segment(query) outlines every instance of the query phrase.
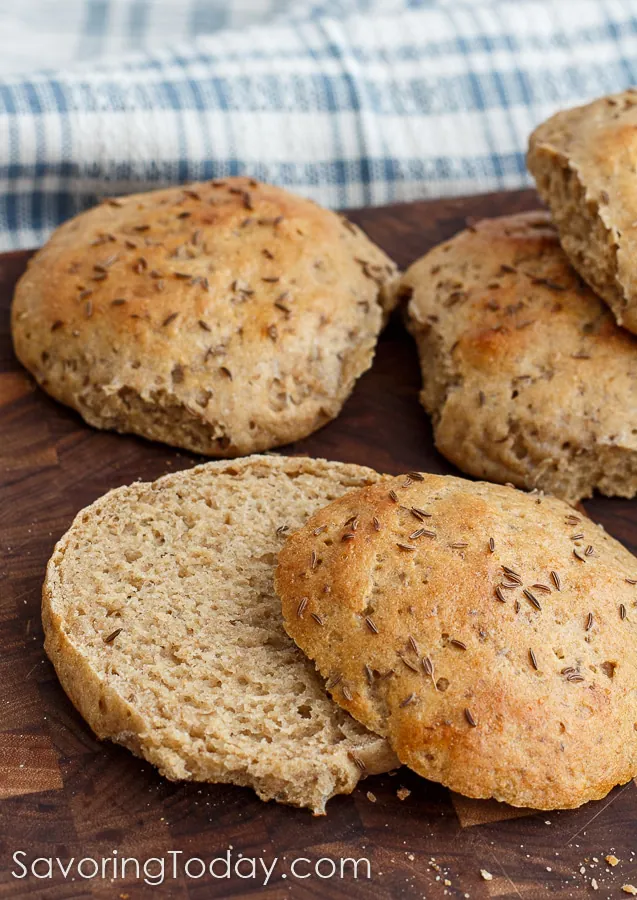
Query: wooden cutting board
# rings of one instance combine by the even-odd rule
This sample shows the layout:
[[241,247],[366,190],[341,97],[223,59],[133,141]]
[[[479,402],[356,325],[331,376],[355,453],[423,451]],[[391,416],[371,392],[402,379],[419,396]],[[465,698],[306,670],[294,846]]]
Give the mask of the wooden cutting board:
[[[637,882],[637,795],[633,782],[576,811],[546,813],[524,812],[495,803],[466,800],[403,769],[394,775],[367,779],[352,795],[331,800],[326,817],[314,818],[307,812],[260,802],[250,790],[229,786],[172,784],[123,749],[96,741],[62,691],[43,652],[39,602],[46,560],[77,511],[107,490],[139,478],[149,479],[199,463],[202,459],[139,439],[97,432],[38,390],[13,358],[9,330],[9,308],[14,283],[24,269],[29,253],[0,256],[0,898],[189,898],[246,897],[291,898],[468,898],[622,897],[621,885]],[[430,425],[418,402],[419,375],[415,348],[396,318],[381,339],[373,369],[362,378],[339,419],[286,451],[358,463],[396,474],[412,469],[446,473],[454,470],[434,451]],[[402,267],[464,226],[466,218],[497,215],[533,208],[538,201],[531,191],[411,204],[357,212],[352,216]],[[132,862],[127,880],[92,879],[62,878],[13,877],[25,873],[12,854],[28,867],[36,857],[113,859],[113,852],[139,860],[164,856],[168,865],[165,883],[153,886],[136,879]],[[258,860],[257,877],[197,878],[199,863],[172,879],[170,850],[206,860],[229,853],[232,867],[241,855],[279,861],[266,887]],[[585,505],[589,514],[632,549],[637,551],[637,502],[597,498]],[[300,856],[296,874],[306,875],[322,857],[337,861],[334,877],[292,877],[291,862]],[[339,858],[369,859],[371,879],[361,863],[357,880],[347,866],[341,879]],[[612,868],[603,859],[612,853],[621,861]],[[323,876],[333,871],[329,860],[318,867]],[[412,792],[405,800],[396,795],[402,787]],[[238,871],[251,875],[249,858]],[[46,875],[48,864],[40,862],[38,872]],[[82,871],[90,875],[94,866],[88,861]]]

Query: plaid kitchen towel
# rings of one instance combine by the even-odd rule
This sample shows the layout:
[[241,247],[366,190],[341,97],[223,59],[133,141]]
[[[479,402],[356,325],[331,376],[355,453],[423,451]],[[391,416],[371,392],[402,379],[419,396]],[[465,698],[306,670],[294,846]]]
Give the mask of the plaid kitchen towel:
[[[214,0],[54,0],[58,10],[69,5],[90,10],[79,52],[80,60],[56,71],[0,77],[0,249],[39,245],[55,225],[104,195],[240,173],[278,183],[337,208],[514,187],[528,184],[523,157],[529,130],[553,111],[626,86],[637,80],[637,0],[321,0],[260,0],[244,5],[244,20],[236,10],[214,17],[227,4]],[[125,48],[126,27],[137,21],[138,37],[129,29],[131,55],[102,55]],[[162,10],[172,35],[153,16]],[[269,23],[246,26],[250,19],[267,17]],[[5,33],[0,12],[0,50]],[[207,27],[195,25],[205,13]]]

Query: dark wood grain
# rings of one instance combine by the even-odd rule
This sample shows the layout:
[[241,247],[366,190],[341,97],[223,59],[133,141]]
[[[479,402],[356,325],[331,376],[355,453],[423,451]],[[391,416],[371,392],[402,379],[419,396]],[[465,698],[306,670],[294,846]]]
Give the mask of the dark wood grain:
[[[597,896],[621,896],[621,885],[637,881],[637,800],[633,783],[580,810],[545,814],[463,799],[402,769],[396,775],[369,779],[351,796],[333,799],[326,818],[313,818],[306,812],[259,802],[251,791],[232,787],[171,784],[121,748],[97,742],[62,692],[42,649],[39,600],[45,565],[54,545],[79,509],[109,489],[141,477],[147,479],[192,465],[201,459],[135,438],[97,432],[35,388],[13,357],[9,332],[9,305],[13,286],[29,255],[17,252],[0,260],[0,898],[17,898],[205,898],[266,896],[270,898],[428,898],[528,898],[593,896],[592,877],[600,884]],[[434,450],[429,423],[418,403],[419,374],[415,349],[396,318],[381,339],[373,369],[361,379],[338,421],[285,450],[369,465],[393,473],[414,469],[445,472],[454,471]],[[110,856],[113,852],[144,859],[173,850],[207,858],[225,853],[230,845],[234,855],[280,857],[279,868],[266,888],[250,880],[169,879],[159,888],[140,882],[17,880],[11,876],[13,852],[23,849],[32,857]],[[403,266],[474,218],[532,208],[538,202],[531,192],[445,200],[356,212],[352,217]],[[369,857],[372,880],[280,877],[291,860],[296,857]],[[637,549],[637,502],[597,498],[586,505],[589,514],[633,549]],[[622,862],[612,870],[603,860],[612,851]],[[395,793],[403,785],[412,793],[402,802]],[[481,868],[494,875],[491,881],[480,877]]]

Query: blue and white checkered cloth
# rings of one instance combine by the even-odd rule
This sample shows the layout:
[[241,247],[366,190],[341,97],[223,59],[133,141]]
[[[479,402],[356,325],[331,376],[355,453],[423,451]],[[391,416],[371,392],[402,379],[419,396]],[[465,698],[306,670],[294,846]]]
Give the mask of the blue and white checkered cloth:
[[104,195],[241,173],[281,184],[336,208],[523,186],[528,183],[524,162],[526,140],[534,125],[555,110],[637,82],[637,0],[233,0],[20,0],[9,14],[0,10],[0,64],[4,73],[0,79],[0,250],[39,245],[57,224]]

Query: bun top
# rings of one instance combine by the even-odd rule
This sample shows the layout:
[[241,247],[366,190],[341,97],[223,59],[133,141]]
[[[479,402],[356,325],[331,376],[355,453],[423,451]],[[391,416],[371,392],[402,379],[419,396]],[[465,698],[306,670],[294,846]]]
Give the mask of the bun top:
[[637,332],[637,292],[635,288],[634,262],[637,251],[637,185],[635,177],[635,161],[637,157],[637,89],[632,88],[617,94],[603,97],[585,105],[560,111],[538,126],[530,137],[527,163],[543,198],[549,205],[560,230],[564,247],[580,272],[612,307],[618,321],[633,332]]
[[[388,300],[382,288],[394,275],[395,265],[355,226],[336,214],[281,189],[242,177],[111,199],[63,224],[33,260],[18,286],[13,307],[14,342],[20,359],[55,397],[83,411],[100,408],[88,395],[97,389],[103,397],[135,398],[141,408],[140,418],[152,419],[149,409],[158,406],[184,410],[216,432],[209,451],[227,455],[264,448],[302,436],[337,413],[357,377],[369,364]],[[120,428],[148,433],[148,421],[139,426]],[[104,427],[119,427],[118,422],[101,422]]]
[[482,220],[435,248],[411,266],[401,279],[399,293],[409,293],[408,319],[410,329],[421,345],[424,405],[434,416],[437,445],[447,457],[475,477],[542,488],[574,503],[597,487],[608,493],[635,494],[634,456],[637,452],[637,338],[618,326],[607,306],[587,286],[569,263],[547,212],[533,212]]
[[301,530],[289,538],[280,554],[276,580],[287,632],[315,662],[335,700],[368,728],[387,737],[400,760],[421,774],[469,796],[537,808],[575,807],[630,779],[637,770],[637,664],[634,649],[637,638],[637,560],[598,526],[560,500],[507,487],[415,472],[348,493],[314,515]]

